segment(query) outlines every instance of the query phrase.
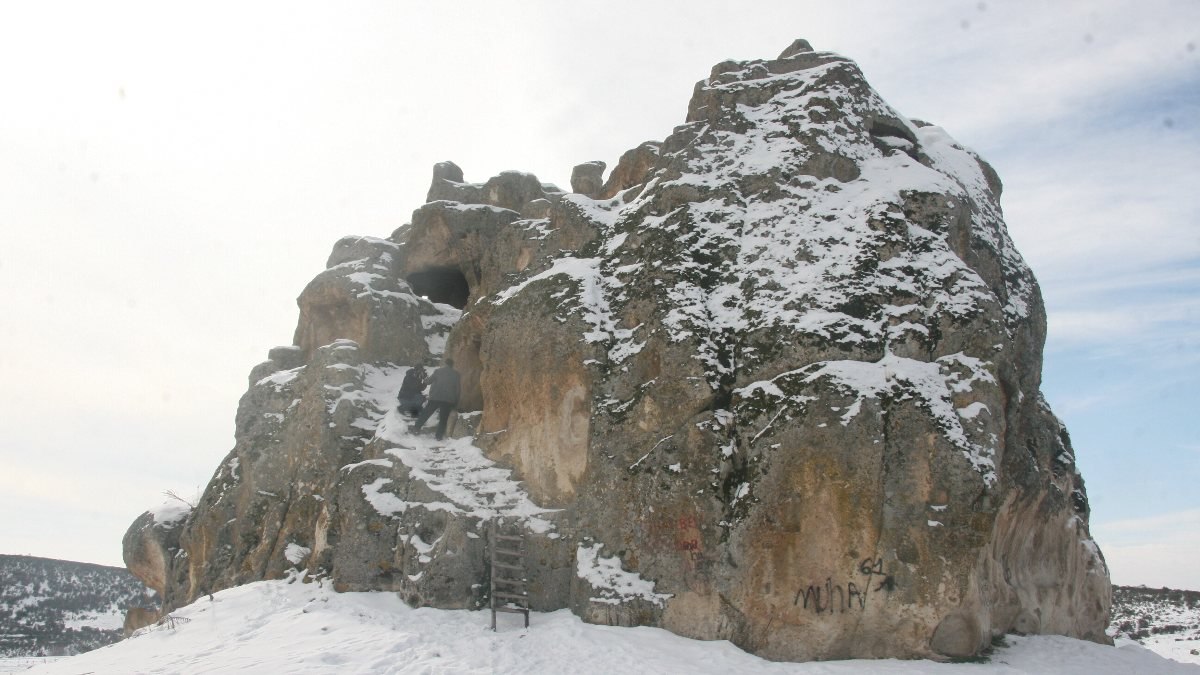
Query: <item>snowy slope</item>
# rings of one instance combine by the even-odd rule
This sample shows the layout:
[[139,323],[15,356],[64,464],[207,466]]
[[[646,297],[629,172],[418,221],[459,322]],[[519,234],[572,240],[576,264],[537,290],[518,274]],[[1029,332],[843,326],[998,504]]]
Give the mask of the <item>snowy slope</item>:
[[800,664],[769,662],[741,651],[728,642],[695,642],[656,628],[618,628],[585,624],[565,610],[533,616],[530,630],[520,628],[519,619],[502,615],[500,632],[489,631],[487,612],[411,609],[391,593],[337,593],[314,584],[267,581],[229,589],[174,612],[174,626],[149,627],[122,643],[33,668],[29,673],[221,673],[254,671],[260,673],[692,673],[803,673],[807,674],[894,673],[1063,673],[1094,675],[1108,673],[1200,673],[1200,667],[1167,660],[1131,642],[1115,648],[1054,636],[1007,639],[1007,645],[996,650],[988,663],[941,664],[925,661],[850,661]]

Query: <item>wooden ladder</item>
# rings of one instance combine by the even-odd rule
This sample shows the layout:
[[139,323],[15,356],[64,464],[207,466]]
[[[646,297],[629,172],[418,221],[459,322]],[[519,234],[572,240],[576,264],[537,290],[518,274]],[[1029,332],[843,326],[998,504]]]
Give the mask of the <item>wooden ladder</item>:
[[525,628],[529,627],[529,611],[528,581],[525,575],[524,556],[524,537],[519,535],[504,534],[498,518],[491,521],[491,573],[490,578],[491,630],[497,631],[497,612],[519,613],[523,615]]

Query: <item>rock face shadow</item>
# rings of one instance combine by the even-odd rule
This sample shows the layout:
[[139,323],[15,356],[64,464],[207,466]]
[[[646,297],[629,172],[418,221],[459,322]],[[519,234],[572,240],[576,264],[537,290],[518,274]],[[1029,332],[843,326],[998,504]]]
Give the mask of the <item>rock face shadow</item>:
[[432,302],[449,305],[460,310],[465,309],[470,293],[470,288],[465,277],[456,267],[439,267],[411,273],[405,278],[411,288],[414,295],[425,298]]

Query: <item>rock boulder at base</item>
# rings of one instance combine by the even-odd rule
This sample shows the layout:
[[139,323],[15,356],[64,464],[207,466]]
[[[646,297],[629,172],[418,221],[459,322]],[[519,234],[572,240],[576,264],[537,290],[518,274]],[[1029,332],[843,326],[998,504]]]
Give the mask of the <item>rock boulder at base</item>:
[[[1037,282],[1008,237],[999,204],[1000,179],[984,161],[936,126],[908,120],[878,97],[852,61],[796,41],[775,60],[724,61],[696,86],[683,126],[624,154],[605,182],[601,162],[576,166],[570,194],[519,171],[472,184],[452,162],[435,166],[428,202],[388,238],[352,237],[339,240],[325,270],[302,292],[294,345],[277,348],[253,372],[237,413],[236,440],[193,512],[164,538],[144,516],[125,538],[128,566],[166,597],[167,610],[224,587],[294,574],[345,590],[393,591],[415,606],[479,609],[488,605],[492,525],[525,533],[531,606],[539,610],[568,608],[590,622],[655,626],[700,639],[725,639],[773,660],[976,656],[1004,632],[1055,633],[1104,642],[1110,602],[1109,572],[1088,530],[1089,505],[1069,437],[1039,392],[1046,318]],[[409,366],[434,364],[451,355],[462,378],[463,395],[446,441],[413,431],[395,408],[396,391]]]

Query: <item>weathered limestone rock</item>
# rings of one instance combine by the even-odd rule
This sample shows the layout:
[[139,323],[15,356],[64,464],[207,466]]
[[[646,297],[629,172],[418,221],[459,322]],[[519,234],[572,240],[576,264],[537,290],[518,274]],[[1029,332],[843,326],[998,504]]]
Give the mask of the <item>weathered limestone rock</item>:
[[425,201],[430,202],[442,200],[465,202],[473,202],[479,200],[479,186],[474,186],[465,183],[462,169],[452,162],[440,162],[434,166],[432,182]]
[[151,608],[135,607],[131,607],[127,612],[124,620],[122,633],[123,637],[128,638],[135,632],[140,629],[154,624],[160,619],[157,611]]
[[657,162],[660,153],[661,143],[657,142],[647,142],[634,149],[625,152],[612,172],[599,197],[603,199],[610,199],[629,188],[646,185],[650,168]]
[[791,45],[780,54],[777,60],[782,60],[791,58],[801,54],[814,51],[809,42],[803,39],[796,39]]
[[[595,351],[578,339],[584,328],[577,319],[559,324],[546,310],[556,302],[557,283],[543,282],[540,294],[532,288],[492,311],[480,350],[481,371],[479,382],[485,401],[480,431],[487,434],[489,455],[525,467],[522,478],[536,503],[556,507],[570,505],[588,464],[592,399],[591,375],[584,363]],[[537,335],[537,340],[525,339],[529,335]]]
[[[1057,633],[1103,642],[1110,601],[1107,568],[1088,531],[1088,503],[1068,436],[1039,393],[1046,318],[1036,280],[1009,240],[998,202],[1001,184],[992,168],[937,127],[904,119],[869,87],[855,63],[799,40],[772,61],[722,62],[696,87],[684,125],[623,155],[605,183],[601,162],[576,166],[570,194],[516,171],[473,184],[453,162],[436,165],[427,203],[387,239],[351,236],[338,242],[325,270],[302,292],[294,345],[275,349],[253,372],[237,416],[236,443],[171,545],[160,543],[150,523],[138,520],[125,539],[130,569],[163,590],[168,609],[229,585],[293,574],[331,581],[337,589],[395,591],[413,605],[477,609],[486,605],[492,523],[524,529],[533,607],[570,609],[590,622],[656,626],[701,639],[724,639],[772,659],[965,657],[977,654],[1004,632]],[[394,407],[395,393],[407,367],[453,355],[464,384],[458,419],[445,442],[412,432]]]
[[347,237],[337,243],[324,272],[312,280],[299,297],[300,317],[294,340],[305,356],[309,357],[321,346],[341,339],[354,340],[369,361],[415,362],[428,354],[422,337],[421,322],[423,307],[414,296],[410,285],[398,276],[399,248],[395,243],[381,239],[365,237]]
[[172,559],[179,550],[179,537],[183,522],[182,518],[161,520],[153,512],[145,512],[131,524],[123,538],[122,545],[123,561],[128,569],[161,597],[165,597],[169,579]]
[[591,161],[574,166],[571,177],[571,191],[590,197],[596,197],[600,192],[604,184],[603,175],[606,164],[601,161]]

